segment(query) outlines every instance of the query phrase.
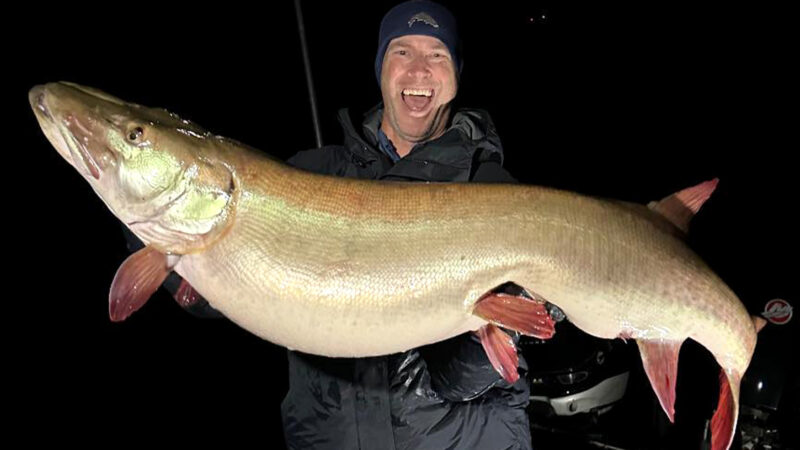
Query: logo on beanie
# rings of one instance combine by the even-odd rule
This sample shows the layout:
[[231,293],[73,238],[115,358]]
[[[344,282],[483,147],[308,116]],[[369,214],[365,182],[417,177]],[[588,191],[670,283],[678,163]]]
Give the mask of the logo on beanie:
[[408,23],[409,29],[416,22],[422,22],[435,28],[439,27],[438,23],[428,14],[424,12],[420,12],[411,17]]

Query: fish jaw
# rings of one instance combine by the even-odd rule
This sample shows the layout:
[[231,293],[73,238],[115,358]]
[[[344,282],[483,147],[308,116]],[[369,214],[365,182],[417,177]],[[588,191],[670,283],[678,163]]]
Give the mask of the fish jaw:
[[65,136],[62,135],[58,128],[55,117],[51,114],[51,110],[47,103],[46,85],[38,85],[29,90],[29,102],[40,127],[48,140],[62,157],[77,170],[81,172],[80,168],[76,166],[73,156],[67,143]]
[[104,126],[97,123],[104,111],[100,102],[93,99],[90,94],[65,83],[51,83],[33,87],[29,92],[30,105],[46,136],[61,156],[71,164],[90,183],[97,182],[103,172],[112,170],[118,163],[118,157],[105,140]]

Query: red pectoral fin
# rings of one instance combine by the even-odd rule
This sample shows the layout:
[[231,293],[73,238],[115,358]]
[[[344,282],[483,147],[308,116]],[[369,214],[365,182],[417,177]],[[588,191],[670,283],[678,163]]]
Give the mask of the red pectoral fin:
[[518,355],[512,338],[505,332],[496,326],[491,324],[487,324],[479,329],[477,333],[480,338],[483,347],[492,365],[508,383],[514,384],[519,378],[518,368]]
[[184,308],[188,308],[195,305],[199,301],[201,297],[199,293],[183,278],[178,289],[174,295],[175,300]]
[[124,320],[144,305],[151,296],[165,280],[169,272],[165,255],[149,247],[145,247],[127,258],[118,270],[112,283],[109,298],[109,314],[112,321],[117,322]]
[[544,303],[525,297],[499,293],[491,293],[478,300],[472,313],[492,323],[517,332],[542,339],[549,339],[555,333],[554,322],[548,313]]
[[675,384],[677,376],[678,356],[682,341],[657,341],[637,340],[645,371],[664,411],[667,415],[670,421],[674,423]]
[[738,400],[740,384],[740,376],[734,372],[728,372],[723,368],[720,373],[720,391],[717,409],[714,414],[711,421],[711,444],[712,450],[727,450],[732,443],[738,416]]

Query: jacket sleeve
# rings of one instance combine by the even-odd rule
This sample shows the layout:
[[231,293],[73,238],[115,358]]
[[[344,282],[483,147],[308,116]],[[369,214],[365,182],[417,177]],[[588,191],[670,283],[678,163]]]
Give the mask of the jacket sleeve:
[[[476,333],[468,332],[445,341],[424,346],[419,349],[420,354],[425,361],[431,378],[431,386],[437,393],[448,401],[459,402],[470,401],[482,395],[494,387],[506,388],[510,386],[500,375],[491,364]],[[527,370],[527,365],[520,355],[520,368],[522,373],[520,379],[524,383],[524,374]],[[516,346],[519,341],[519,334],[510,332]]]
[[[476,333],[469,332],[445,341],[433,344],[420,348],[420,353],[426,362],[431,378],[432,387],[440,395],[450,401],[468,401],[478,397],[494,387],[509,387],[508,384],[492,366]],[[517,183],[516,179],[495,160],[490,160],[479,164],[473,174],[471,181],[491,183]],[[511,294],[519,294],[514,291],[517,285],[507,284],[497,290]],[[524,373],[527,369],[527,364],[520,355],[520,367]],[[520,338],[518,333],[510,332],[517,346]]]
[[335,175],[343,175],[346,163],[344,162],[340,153],[341,146],[327,146],[315,149],[301,151],[288,158],[286,162],[293,167],[320,174]]
[[[200,297],[196,304],[184,309],[194,316],[200,318],[224,318],[223,314],[211,307],[205,298]],[[126,242],[127,248],[131,254],[141,249],[145,246],[141,240],[123,224],[122,229]],[[172,271],[161,286],[174,298],[180,286],[182,279],[176,272]]]

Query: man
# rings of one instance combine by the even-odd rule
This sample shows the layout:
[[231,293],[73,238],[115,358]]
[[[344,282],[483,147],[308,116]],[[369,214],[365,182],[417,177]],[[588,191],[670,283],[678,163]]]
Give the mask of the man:
[[[514,384],[507,383],[492,366],[476,334],[468,333],[449,340],[394,355],[366,358],[329,358],[288,351],[290,388],[281,406],[285,438],[289,449],[345,450],[458,449],[531,449],[530,432],[526,409],[530,394],[524,375]],[[384,101],[366,114],[359,134],[345,109],[338,114],[344,133],[344,144],[301,152],[288,159],[291,165],[314,172],[356,178],[405,181],[516,182],[502,167],[502,146],[487,112],[476,110],[461,110],[451,114],[451,102],[456,96],[461,65],[455,19],[443,6],[427,1],[411,1],[396,6],[386,14],[381,24],[375,68]],[[203,300],[186,300],[183,280],[173,272],[163,286],[199,317],[220,316]],[[132,252],[143,245],[124,227]],[[520,295],[520,289],[510,285],[506,292]],[[528,370],[520,354],[520,372]]]
[[[529,425],[525,409],[530,395],[524,376],[512,385],[503,380],[490,363],[475,333],[468,333],[449,340],[400,354],[360,359],[328,358],[288,351],[290,388],[281,407],[287,446],[292,449],[527,449],[531,447]],[[451,114],[451,102],[456,96],[461,65],[455,19],[443,6],[427,1],[409,1],[396,6],[382,19],[375,68],[384,101],[365,115],[359,134],[345,109],[338,114],[344,133],[344,144],[301,152],[288,159],[291,165],[314,172],[356,178],[410,181],[442,181],[515,182],[502,167],[502,148],[488,113],[478,110],[462,110]],[[527,370],[524,360],[520,358],[521,371]]]

